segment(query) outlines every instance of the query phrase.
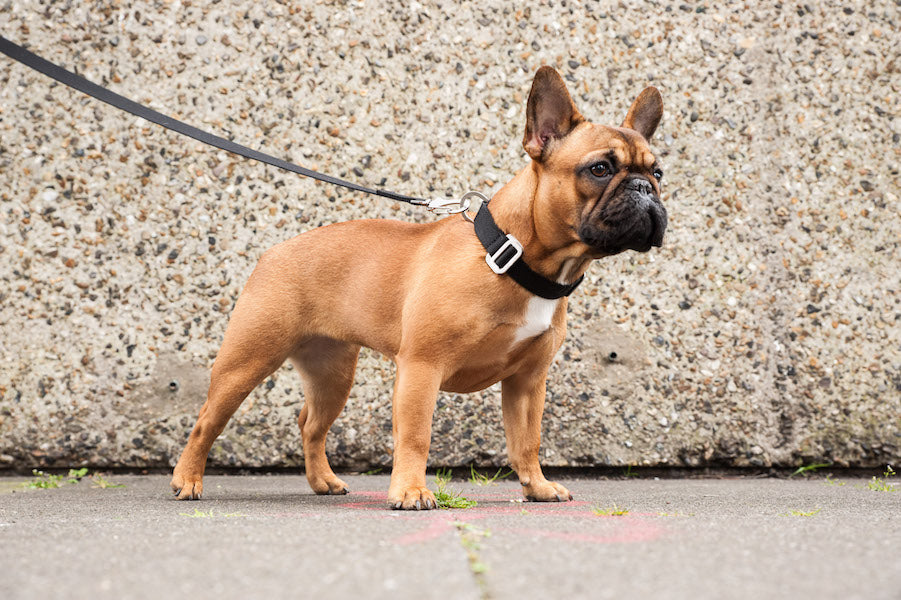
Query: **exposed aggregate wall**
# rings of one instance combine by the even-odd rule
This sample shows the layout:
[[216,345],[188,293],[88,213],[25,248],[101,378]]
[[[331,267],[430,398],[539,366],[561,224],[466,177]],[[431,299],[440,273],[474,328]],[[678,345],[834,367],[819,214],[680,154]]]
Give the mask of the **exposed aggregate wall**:
[[[563,74],[581,111],[593,121],[618,125],[634,95],[650,83],[663,93],[666,114],[652,144],[666,169],[662,187],[671,218],[664,248],[598,261],[569,303],[569,335],[550,372],[542,451],[544,465],[788,466],[819,460],[854,466],[876,466],[901,459],[901,270],[899,266],[899,30],[901,10],[896,2],[553,3],[458,3],[342,2],[330,3],[182,2],[6,2],[0,6],[1,34],[115,91],[206,129],[325,172],[416,195],[458,195],[469,188],[491,193],[527,163],[521,144],[525,101],[535,69],[549,63]],[[231,307],[262,251],[315,226],[361,217],[431,220],[420,210],[330,187],[214,150],[110,108],[2,58],[0,91],[0,467],[173,465],[196,418]],[[211,452],[212,466],[300,467],[303,456],[295,420],[303,400],[297,375],[286,365],[249,396]],[[391,465],[391,362],[364,349],[350,401],[328,441],[333,464],[349,469]],[[435,414],[431,465],[505,463],[498,388],[471,395],[441,394]]]

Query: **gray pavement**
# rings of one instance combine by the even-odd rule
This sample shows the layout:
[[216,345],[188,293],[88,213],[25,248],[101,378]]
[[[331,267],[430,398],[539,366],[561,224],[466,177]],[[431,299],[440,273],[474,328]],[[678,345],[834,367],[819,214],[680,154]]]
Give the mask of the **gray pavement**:
[[[88,479],[56,489],[23,490],[20,478],[0,477],[0,599],[35,598],[326,598],[596,598],[901,599],[901,492],[870,491],[865,479],[712,479],[563,479],[576,501],[563,504],[522,503],[515,481],[480,487],[459,479],[448,486],[479,502],[477,507],[464,510],[406,513],[384,509],[387,475],[345,477],[353,493],[343,497],[313,496],[303,476],[208,476],[205,481],[205,498],[199,502],[176,502],[169,496],[167,476],[109,476],[126,487],[99,489]],[[629,509],[622,516],[598,516],[593,509]]]

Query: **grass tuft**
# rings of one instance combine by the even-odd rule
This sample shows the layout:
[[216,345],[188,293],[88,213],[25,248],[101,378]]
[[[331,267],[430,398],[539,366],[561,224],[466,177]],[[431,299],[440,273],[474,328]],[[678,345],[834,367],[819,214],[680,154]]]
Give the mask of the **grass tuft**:
[[819,513],[822,510],[819,508],[811,511],[807,511],[793,510],[787,513],[783,513],[778,516],[790,516],[811,517]]
[[624,477],[639,477],[640,475],[638,472],[634,471],[632,465],[627,465],[626,469],[624,469],[623,474]]
[[79,469],[69,469],[68,476],[50,474],[36,469],[32,470],[34,480],[21,484],[25,487],[31,489],[49,489],[58,488],[63,484],[74,484],[87,475],[89,469],[85,468]]
[[502,474],[503,469],[499,468],[495,474],[490,477],[475,470],[474,465],[470,465],[470,469],[471,473],[470,477],[470,481],[472,484],[480,486],[495,485],[497,481],[505,479],[513,474],[513,470],[510,470],[506,473]]
[[459,492],[447,490],[447,485],[451,478],[451,471],[438,469],[435,480],[437,488],[435,495],[439,508],[444,509],[468,509],[476,506],[478,502],[463,497]]
[[805,475],[816,472],[818,469],[831,466],[832,463],[815,463],[810,465],[802,465],[797,468],[789,477],[793,477],[799,475]]
[[109,480],[105,479],[101,473],[95,472],[91,477],[93,483],[92,487],[97,488],[103,489],[114,488],[122,488],[127,487],[123,484],[115,483]]
[[34,477],[32,481],[23,483],[22,486],[32,489],[48,489],[60,487],[60,483],[63,479],[63,475],[55,475],[46,473],[33,468],[32,473]]
[[613,504],[612,507],[604,507],[596,506],[592,507],[592,511],[595,515],[602,516],[624,516],[629,513],[629,509],[619,507],[615,504]]
[[867,488],[873,491],[888,492],[895,492],[901,489],[896,486],[892,480],[896,474],[891,465],[887,465],[882,478],[877,478],[875,475],[867,484]]
[[[78,469],[69,469],[67,476],[50,474],[36,469],[31,470],[35,479],[21,484],[25,487],[31,489],[49,489],[58,488],[65,484],[77,484],[81,479],[88,478],[89,468],[82,468]],[[94,484],[93,487],[98,488],[112,488],[125,487],[125,484],[116,484],[104,479],[100,473],[95,473],[90,476]]]
[[491,531],[487,529],[478,527],[464,522],[453,522],[460,535],[461,544],[466,551],[471,571],[476,577],[480,587],[485,591],[486,583],[484,579],[484,574],[489,570],[486,564],[481,558],[479,552],[481,548],[480,540],[491,536]]
[[84,468],[76,469],[69,469],[67,479],[69,483],[75,483],[85,477],[88,473],[88,468]]

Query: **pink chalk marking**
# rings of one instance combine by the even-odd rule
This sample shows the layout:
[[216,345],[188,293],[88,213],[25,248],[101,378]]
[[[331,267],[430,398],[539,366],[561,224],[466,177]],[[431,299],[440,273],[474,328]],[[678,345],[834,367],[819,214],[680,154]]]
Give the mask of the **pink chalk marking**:
[[530,513],[553,513],[555,517],[583,521],[587,527],[591,521],[604,522],[606,527],[615,522],[617,531],[607,533],[567,532],[521,527],[493,526],[499,531],[530,537],[538,537],[574,543],[603,544],[635,543],[657,539],[664,534],[665,530],[644,517],[657,517],[656,513],[638,513],[627,516],[600,516],[585,508],[591,505],[585,501],[572,501],[564,503],[510,502],[508,497],[491,494],[474,495],[482,504],[472,509],[448,511],[392,511],[386,508],[387,493],[383,492],[363,491],[352,492],[350,496],[363,496],[365,500],[342,503],[341,507],[366,511],[359,516],[381,519],[414,519],[418,522],[425,522],[423,527],[395,538],[392,542],[404,546],[423,543],[434,540],[454,531],[456,521],[473,522],[496,516],[521,515],[523,509]]
[[[513,528],[505,531],[521,535],[563,540],[567,542],[576,542],[600,544],[612,544],[633,543],[650,541],[660,538],[664,533],[664,529],[647,520],[627,517],[616,517],[620,530],[612,533],[601,533],[569,532],[522,528]],[[598,518],[592,514],[591,518]]]
[[[554,516],[583,521],[587,526],[591,521],[615,519],[606,524],[617,523],[617,531],[610,533],[566,532],[529,528],[522,528],[493,525],[499,531],[534,537],[541,537],[572,542],[600,544],[634,543],[654,540],[660,538],[664,533],[664,529],[644,518],[626,517],[599,517],[592,512],[579,510],[580,511],[556,511]],[[441,513],[423,513],[419,517],[431,522],[424,528],[395,539],[394,542],[401,545],[417,544],[432,540],[454,530],[454,523],[457,519],[453,514]],[[501,507],[492,507],[485,509],[471,509],[460,511],[459,520],[469,523],[500,515],[519,515],[521,511],[515,508]]]
[[394,540],[394,543],[405,546],[414,544],[423,543],[440,537],[445,534],[454,530],[454,519],[447,516],[438,514],[435,518],[429,519],[432,521],[427,527],[399,537]]

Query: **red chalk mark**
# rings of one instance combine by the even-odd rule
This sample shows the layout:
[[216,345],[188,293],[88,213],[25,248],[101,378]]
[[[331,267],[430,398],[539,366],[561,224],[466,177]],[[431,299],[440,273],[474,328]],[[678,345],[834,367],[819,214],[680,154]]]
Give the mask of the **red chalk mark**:
[[344,503],[338,505],[339,507],[346,508],[368,510],[374,510],[378,509],[383,510],[387,510],[387,492],[381,491],[363,491],[359,492],[351,492],[348,496],[360,496],[370,498],[367,500],[362,500]]
[[401,545],[408,545],[422,543],[438,538],[445,534],[454,530],[454,519],[444,515],[436,515],[436,518],[428,519],[432,521],[427,527],[394,539],[394,543]]
[[[657,539],[663,535],[664,530],[653,522],[639,518],[617,517],[617,531],[604,533],[572,532],[522,528],[512,528],[504,531],[527,536],[557,539],[568,542],[577,542],[601,544],[614,544],[644,542]],[[595,520],[597,516],[591,515]]]
[[[339,504],[344,508],[361,510],[360,517],[383,519],[414,519],[424,526],[396,538],[392,542],[404,546],[428,542],[453,532],[457,521],[471,522],[499,516],[520,516],[526,521],[532,513],[552,514],[557,518],[583,522],[584,526],[581,531],[573,532],[523,527],[511,527],[505,524],[494,523],[491,527],[497,531],[530,537],[553,539],[574,543],[605,544],[635,543],[654,540],[664,535],[665,530],[649,519],[657,517],[657,513],[638,513],[622,516],[600,516],[587,509],[591,503],[584,501],[573,501],[561,503],[510,502],[509,497],[495,494],[473,495],[480,503],[476,508],[460,510],[416,511],[392,511],[386,507],[387,497],[386,492],[363,491],[352,492],[350,496],[361,496],[366,499]],[[608,531],[590,532],[600,526]],[[609,532],[610,525],[614,525],[614,530]]]

